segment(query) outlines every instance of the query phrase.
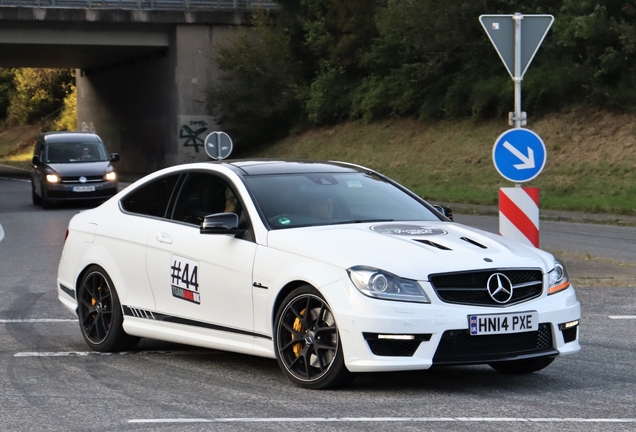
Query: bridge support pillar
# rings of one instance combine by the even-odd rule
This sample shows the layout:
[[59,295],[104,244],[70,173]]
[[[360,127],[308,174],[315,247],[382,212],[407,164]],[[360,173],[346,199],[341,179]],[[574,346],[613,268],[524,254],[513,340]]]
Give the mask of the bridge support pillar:
[[77,70],[78,130],[91,131],[100,135],[106,144],[109,151],[120,153],[119,170],[124,173],[144,174],[164,167],[182,163],[209,160],[202,145],[206,135],[218,128],[209,114],[205,103],[207,87],[217,78],[219,73],[214,61],[216,47],[225,42],[236,27],[180,24],[170,30],[166,47],[158,47],[155,55],[91,69],[90,74]]

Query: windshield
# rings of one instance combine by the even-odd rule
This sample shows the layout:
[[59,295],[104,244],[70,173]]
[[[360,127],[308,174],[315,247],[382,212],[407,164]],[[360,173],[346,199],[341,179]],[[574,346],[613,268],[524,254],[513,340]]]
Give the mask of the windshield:
[[44,159],[46,163],[71,163],[108,161],[109,159],[103,144],[96,142],[72,142],[70,143],[51,143],[46,145],[44,149]]
[[316,174],[290,174],[251,176],[245,177],[255,200],[272,229],[278,229],[308,226],[385,221],[439,221],[440,219],[421,202],[397,187],[376,176],[363,173],[342,173],[336,174],[318,173]]

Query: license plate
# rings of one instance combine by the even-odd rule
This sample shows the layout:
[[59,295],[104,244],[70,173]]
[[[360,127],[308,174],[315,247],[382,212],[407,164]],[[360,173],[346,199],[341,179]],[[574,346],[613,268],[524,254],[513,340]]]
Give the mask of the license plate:
[[95,191],[95,186],[76,186],[72,188],[73,192],[91,192]]
[[538,312],[534,311],[521,312],[504,314],[478,315],[469,315],[468,317],[470,334],[473,336],[499,334],[508,334],[532,331],[537,331],[539,326],[538,319]]

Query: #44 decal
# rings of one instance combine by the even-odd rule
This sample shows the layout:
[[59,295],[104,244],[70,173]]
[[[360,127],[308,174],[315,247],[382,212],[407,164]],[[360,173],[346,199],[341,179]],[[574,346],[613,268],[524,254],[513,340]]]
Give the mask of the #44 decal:
[[175,255],[171,256],[171,287],[173,296],[196,304],[200,304],[200,297],[198,279],[198,272],[199,262]]

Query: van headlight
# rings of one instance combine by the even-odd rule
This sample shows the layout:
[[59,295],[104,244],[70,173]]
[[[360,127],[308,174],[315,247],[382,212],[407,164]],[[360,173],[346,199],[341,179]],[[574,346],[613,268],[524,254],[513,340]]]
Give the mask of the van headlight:
[[117,178],[116,174],[113,170],[113,172],[106,173],[104,177],[106,181],[115,181]]
[[429,299],[424,292],[418,281],[402,278],[385,271],[365,266],[355,266],[347,270],[349,277],[356,288],[363,294],[370,297],[381,299],[407,302],[430,303]]
[[47,182],[50,183],[59,183],[60,181],[60,177],[56,174],[47,174],[46,177]]
[[555,265],[553,269],[548,273],[549,283],[548,291],[548,295],[554,294],[564,290],[570,287],[569,278],[565,267],[561,261],[555,257]]

